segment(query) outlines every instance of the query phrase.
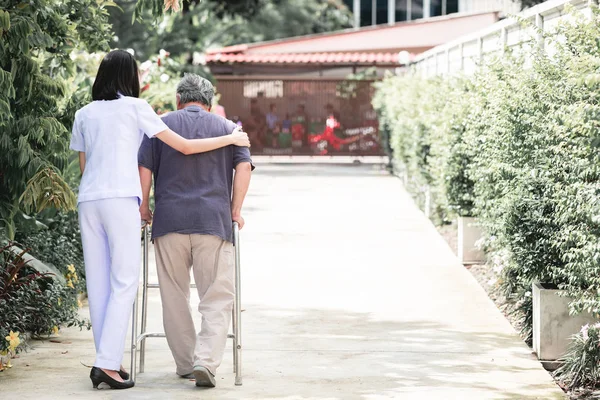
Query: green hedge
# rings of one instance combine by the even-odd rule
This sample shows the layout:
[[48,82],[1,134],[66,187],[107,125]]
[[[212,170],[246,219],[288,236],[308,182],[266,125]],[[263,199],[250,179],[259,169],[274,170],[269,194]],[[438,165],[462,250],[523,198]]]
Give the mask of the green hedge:
[[41,220],[45,228],[28,229],[21,225],[17,231],[16,240],[23,248],[29,249],[28,253],[42,262],[53,266],[65,275],[69,273],[69,266],[73,266],[80,280],[74,285],[78,292],[85,292],[85,272],[83,258],[83,253],[77,212],[58,212],[54,210],[47,210],[41,215],[36,216],[38,224]]
[[470,215],[473,207],[472,182],[466,174],[466,167],[470,159],[469,150],[462,139],[469,121],[469,108],[473,100],[462,95],[472,91],[472,83],[464,79],[443,80],[439,78],[423,79],[413,75],[409,76],[388,78],[379,84],[374,100],[374,106],[380,114],[380,119],[390,132],[390,142],[398,172],[408,176],[408,189],[415,195],[418,202],[423,205],[425,190],[429,189],[433,200],[434,211],[433,218],[438,222],[446,222],[456,215]]
[[409,190],[419,197],[421,187],[428,185],[432,194],[434,219],[440,222],[448,221],[459,215],[472,215],[479,218],[486,233],[486,249],[502,270],[502,285],[529,319],[531,315],[530,288],[533,281],[551,282],[575,299],[571,304],[573,313],[583,310],[600,313],[600,156],[598,150],[600,139],[600,20],[598,11],[594,9],[593,18],[585,19],[579,15],[546,38],[545,53],[532,42],[518,49],[519,56],[509,52],[481,67],[475,76],[424,79],[416,75],[388,78],[379,85],[374,104],[384,124],[391,129],[391,143],[396,161],[410,176]]

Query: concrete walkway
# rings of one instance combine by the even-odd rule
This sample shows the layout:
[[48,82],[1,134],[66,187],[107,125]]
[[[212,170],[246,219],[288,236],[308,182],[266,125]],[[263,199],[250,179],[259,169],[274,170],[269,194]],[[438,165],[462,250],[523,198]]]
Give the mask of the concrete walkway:
[[[210,390],[195,389],[193,382],[177,379],[165,339],[149,339],[146,372],[139,375],[136,388],[126,391],[92,391],[88,369],[80,364],[92,364],[94,356],[91,332],[63,331],[58,339],[63,343],[33,342],[34,348],[13,363],[16,367],[0,374],[0,393],[17,398],[206,399],[366,399],[561,399],[562,393],[470,274],[459,265],[451,250],[403,190],[399,181],[373,166],[299,165],[258,165],[245,210],[247,225],[242,232],[243,272],[244,386],[234,387],[229,349],[218,375],[218,388]],[[157,291],[151,295],[151,329],[161,330],[160,303]]]

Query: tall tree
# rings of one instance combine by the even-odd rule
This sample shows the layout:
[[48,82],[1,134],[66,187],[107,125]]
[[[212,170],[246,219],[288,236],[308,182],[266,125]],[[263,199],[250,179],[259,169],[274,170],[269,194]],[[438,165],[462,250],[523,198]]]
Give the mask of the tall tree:
[[346,6],[339,0],[258,0],[250,2],[261,6],[257,9],[250,6],[249,10],[241,10],[238,5],[246,2],[240,1],[235,2],[203,1],[185,2],[180,12],[168,14],[156,22],[149,11],[143,11],[143,18],[138,18],[132,25],[131,20],[135,13],[135,0],[116,0],[123,11],[116,9],[111,10],[110,15],[116,35],[113,47],[133,48],[139,60],[145,60],[162,49],[168,50],[174,58],[185,53],[189,62],[194,52],[201,53],[212,47],[276,39],[343,29],[351,27],[351,15]]
[[135,12],[136,5],[135,0],[116,0],[121,9],[113,8],[110,12],[110,21],[113,25],[115,36],[112,47],[132,48],[139,60],[145,60],[156,54],[162,49],[168,50],[174,57],[182,55],[191,55],[195,52],[201,52],[213,43],[218,42],[224,38],[227,31],[234,25],[242,21],[243,17],[236,15],[223,14],[221,7],[217,2],[209,1],[204,1],[196,3],[185,3],[185,7],[181,11],[174,13],[168,13],[156,20],[149,11],[143,11],[143,15],[132,22]]
[[217,16],[222,17],[226,15],[240,15],[244,17],[249,17],[255,14],[261,8],[263,0],[163,0],[136,0],[135,17],[140,17],[144,15],[144,12],[149,12],[155,17],[160,17],[167,11],[171,10],[176,12],[182,9],[184,12],[192,6],[195,6],[201,3],[212,3],[216,8]]
[[228,44],[235,44],[271,40],[304,35],[334,31],[352,27],[352,15],[346,6],[340,0],[328,0],[324,1],[314,0],[280,0],[278,1],[265,1],[260,10],[244,25],[238,25],[229,40]]
[[26,2],[15,0],[0,0],[0,228],[5,227],[9,236],[14,236],[14,217],[23,205],[35,212],[47,207],[74,208],[74,195],[61,177],[61,170],[66,166],[68,155],[69,129],[75,107],[80,106],[72,101],[72,82],[77,73],[77,67],[71,56],[75,49],[94,51],[107,49],[110,30],[107,20],[106,4],[95,0],[33,0]]

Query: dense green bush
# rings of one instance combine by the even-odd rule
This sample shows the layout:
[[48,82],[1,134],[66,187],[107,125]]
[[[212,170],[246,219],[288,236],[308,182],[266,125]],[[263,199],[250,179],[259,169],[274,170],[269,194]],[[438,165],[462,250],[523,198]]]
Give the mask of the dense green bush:
[[[88,322],[80,318],[77,311],[79,307],[75,285],[68,283],[78,280],[76,273],[72,270],[67,273],[68,280],[66,286],[55,279],[49,274],[41,274],[29,267],[22,254],[15,254],[9,245],[0,248],[0,308],[2,312],[0,320],[0,338],[6,338],[11,332],[19,332],[22,337],[26,332],[35,336],[42,336],[56,333],[61,326],[75,326],[84,327],[89,326]],[[10,345],[9,341],[0,340],[0,353],[9,349]]]
[[69,273],[68,266],[73,265],[80,279],[76,287],[80,291],[85,291],[85,272],[84,268],[82,247],[77,212],[72,212],[66,213],[53,211],[49,211],[38,217],[44,223],[45,227],[34,229],[30,229],[22,228],[17,231],[17,242],[21,243],[25,248],[31,249],[30,254],[46,264],[52,265],[64,274]]
[[567,354],[561,359],[562,365],[556,370],[554,374],[567,388],[572,389],[582,386],[586,386],[592,388],[598,388],[600,384],[600,324],[584,325],[580,332],[573,337]]
[[396,163],[400,170],[399,173],[408,177],[407,184],[419,204],[423,206],[425,189],[432,182],[428,163],[430,126],[426,108],[428,108],[433,92],[429,90],[418,90],[426,85],[430,87],[434,83],[408,79],[389,79],[378,85],[378,90],[374,99],[374,107],[380,111],[382,121],[390,130],[390,143]]
[[430,191],[434,211],[432,216],[436,222],[446,222],[455,215],[470,215],[473,205],[472,182],[466,172],[471,158],[470,149],[464,142],[463,137],[468,124],[473,98],[468,97],[467,93],[472,91],[470,82],[464,79],[444,80],[438,78],[424,79],[414,75],[389,78],[377,85],[377,90],[374,100],[374,106],[379,112],[382,125],[386,126],[390,133],[389,142],[400,174],[408,175],[408,189],[415,195],[419,205],[423,205],[425,189]]
[[[429,186],[434,202],[434,216],[437,221],[448,220],[457,215],[475,215],[485,229],[487,254],[500,255],[502,270],[501,284],[524,318],[525,337],[530,337],[531,315],[531,283],[537,281],[554,284],[566,294],[573,297],[572,312],[586,310],[600,314],[600,155],[597,148],[600,143],[600,16],[595,8],[591,19],[577,15],[545,38],[547,53],[525,43],[516,56],[509,51],[500,58],[493,60],[471,77],[424,78],[414,75],[387,78],[379,87],[374,104],[385,124],[391,128],[391,144],[395,156],[414,181]],[[418,195],[420,188],[408,184],[408,189]]]

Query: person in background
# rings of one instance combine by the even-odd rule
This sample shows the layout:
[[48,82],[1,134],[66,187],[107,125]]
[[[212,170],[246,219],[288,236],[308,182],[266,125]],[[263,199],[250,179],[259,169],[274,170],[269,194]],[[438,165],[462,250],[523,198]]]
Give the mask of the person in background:
[[260,148],[264,144],[262,139],[265,133],[266,127],[266,117],[260,108],[257,98],[252,98],[250,104],[250,123],[246,124],[250,138],[251,144],[256,147]]
[[266,116],[266,121],[268,129],[274,130],[276,128],[278,121],[278,117],[276,113],[276,106],[274,103],[270,104],[270,109]]
[[338,137],[343,138],[344,136],[342,130],[342,125],[340,119],[340,114],[334,107],[330,102],[325,106],[326,112],[326,125],[334,126],[334,134]]
[[101,62],[92,89],[93,101],[76,112],[69,147],[78,153],[82,177],[78,194],[78,208],[91,321],[97,357],[89,375],[95,389],[104,382],[114,389],[126,389],[135,386],[121,365],[131,309],[139,286],[140,254],[140,204],[142,193],[136,160],[136,156],[143,137],[153,138],[184,158],[188,154],[207,152],[230,145],[250,146],[246,134],[229,125],[233,134],[223,135],[215,131],[205,139],[188,140],[173,132],[157,115],[147,102],[139,98],[140,86],[137,62],[131,54],[122,50],[115,50],[107,54]]
[[291,146],[291,135],[292,121],[289,113],[286,113],[285,119],[282,122],[281,127],[281,131],[278,138],[278,143],[280,148],[287,148]]
[[292,129],[291,127],[292,135],[292,143],[294,147],[308,147],[308,136],[309,116],[305,108],[305,104],[299,104],[297,107],[296,113],[293,118]]
[[267,143],[271,143],[272,147],[277,147],[278,138],[279,130],[278,117],[276,113],[276,105],[273,103],[270,104],[270,109],[266,116],[267,134]]
[[[163,311],[163,322],[167,340],[176,364],[176,373],[183,378],[195,378],[196,386],[214,387],[216,371],[223,357],[234,299],[234,267],[232,237],[232,220],[243,229],[242,205],[249,186],[253,166],[248,148],[229,146],[195,157],[184,157],[159,141],[146,138],[139,151],[138,160],[143,192],[141,215],[144,220],[153,221],[152,235],[155,243],[156,261]],[[178,109],[163,118],[164,123],[186,138],[219,138],[235,128],[236,124],[210,112],[214,91],[212,84],[198,75],[186,74],[178,84],[176,93]],[[201,329],[197,336],[189,306],[190,284],[190,270],[193,271],[200,301],[198,309],[202,317]],[[149,207],[149,196],[153,173],[155,185],[155,212],[153,217]]]

